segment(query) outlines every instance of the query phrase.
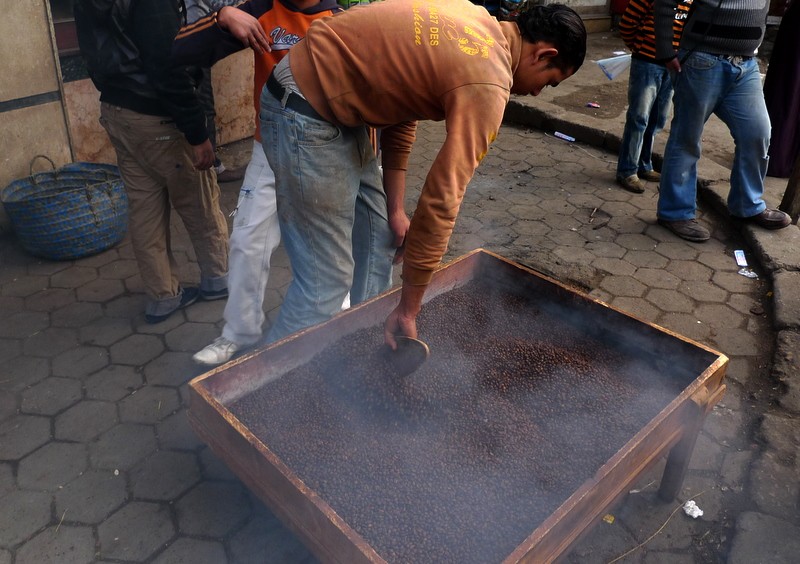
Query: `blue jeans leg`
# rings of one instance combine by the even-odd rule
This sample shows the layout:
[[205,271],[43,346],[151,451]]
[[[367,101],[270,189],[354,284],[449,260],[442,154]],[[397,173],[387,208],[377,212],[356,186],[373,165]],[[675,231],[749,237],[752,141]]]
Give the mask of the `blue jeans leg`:
[[696,165],[701,153],[701,137],[704,126],[711,113],[715,113],[729,128],[736,144],[728,204],[730,212],[735,216],[746,217],[758,214],[766,207],[762,199],[770,132],[770,124],[763,96],[757,62],[753,59],[736,64],[718,56],[702,52],[695,52],[684,62],[681,73],[674,77],[674,97],[675,113],[666,149],[658,207],[658,217],[671,221],[695,218],[697,173]]
[[672,87],[668,72],[664,66],[633,58],[631,65],[628,93],[628,107],[617,167],[617,177],[625,178],[634,174],[653,170],[652,159],[652,150],[655,135],[664,128],[671,107]]
[[355,303],[388,288],[391,278],[391,231],[389,227],[386,203],[376,159],[369,143],[366,128],[341,128],[285,108],[265,90],[261,98],[261,133],[268,160],[275,173],[278,214],[282,236],[291,263],[293,276],[278,317],[266,339],[271,342],[296,331],[324,321],[339,311],[345,296],[352,286],[351,300]]
[[738,217],[749,217],[760,213],[767,207],[763,199],[764,184],[768,163],[768,153],[771,131],[771,125],[763,94],[762,85],[757,60],[754,58],[743,62],[738,67],[726,61],[722,64],[728,65],[732,75],[730,87],[715,113],[729,128],[735,143],[735,150],[730,182],[730,190],[727,202],[728,208],[731,214]]

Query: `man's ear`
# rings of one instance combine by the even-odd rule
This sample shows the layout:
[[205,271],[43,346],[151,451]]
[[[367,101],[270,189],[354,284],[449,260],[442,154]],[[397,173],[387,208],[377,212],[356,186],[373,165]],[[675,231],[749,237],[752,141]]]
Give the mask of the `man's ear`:
[[558,54],[558,49],[548,44],[539,44],[534,47],[532,55],[532,62],[536,63],[537,62],[542,61],[556,57]]

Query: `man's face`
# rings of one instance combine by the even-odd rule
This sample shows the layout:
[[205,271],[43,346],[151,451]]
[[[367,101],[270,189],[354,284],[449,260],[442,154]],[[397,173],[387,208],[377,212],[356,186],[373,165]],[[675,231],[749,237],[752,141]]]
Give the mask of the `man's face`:
[[521,61],[514,75],[511,91],[513,94],[537,96],[545,86],[554,87],[574,74],[574,69],[565,72],[553,64],[553,58],[559,53],[551,43],[539,42],[535,44],[524,43]]

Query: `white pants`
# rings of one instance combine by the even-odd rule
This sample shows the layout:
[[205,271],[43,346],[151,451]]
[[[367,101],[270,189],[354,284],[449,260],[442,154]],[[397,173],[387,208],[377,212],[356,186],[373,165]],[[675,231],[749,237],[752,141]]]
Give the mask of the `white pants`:
[[224,312],[225,325],[222,333],[223,337],[241,346],[248,346],[260,340],[265,319],[263,304],[270,268],[271,255],[280,242],[280,231],[277,214],[275,183],[275,177],[260,143],[254,140],[252,155],[244,177],[234,218],[230,242],[228,282],[229,295]]

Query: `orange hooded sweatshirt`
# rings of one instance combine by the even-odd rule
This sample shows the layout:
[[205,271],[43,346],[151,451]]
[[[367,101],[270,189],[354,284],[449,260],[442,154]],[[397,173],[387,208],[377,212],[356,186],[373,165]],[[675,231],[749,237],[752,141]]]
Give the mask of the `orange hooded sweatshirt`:
[[521,57],[522,40],[516,22],[499,22],[484,9],[465,0],[388,0],[358,7],[314,22],[301,42],[292,49],[289,62],[297,84],[303,95],[324,118],[344,126],[370,125],[381,129],[382,162],[385,169],[405,170],[415,135],[417,120],[446,120],[447,136],[427,176],[405,241],[404,283],[426,286],[444,255],[467,184],[497,134],[510,94],[513,74]]

